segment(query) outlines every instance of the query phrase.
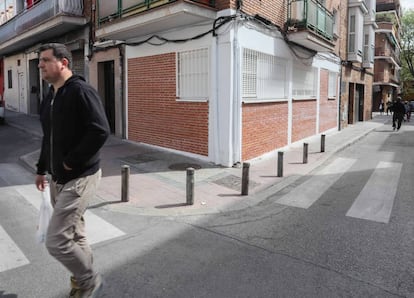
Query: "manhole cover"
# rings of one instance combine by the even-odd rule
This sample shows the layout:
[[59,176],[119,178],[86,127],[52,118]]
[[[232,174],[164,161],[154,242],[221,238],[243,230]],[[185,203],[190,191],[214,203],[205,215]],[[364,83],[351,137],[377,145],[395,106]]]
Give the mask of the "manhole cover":
[[[213,183],[229,188],[235,190],[240,191],[241,189],[241,178],[237,176],[233,175],[228,175],[224,177],[213,181]],[[251,180],[249,182],[249,186],[250,188],[254,188],[261,184],[259,184]]]
[[177,171],[186,170],[188,168],[201,169],[202,167],[200,165],[192,163],[177,163],[169,166],[168,168],[172,170],[179,170]]
[[156,158],[150,156],[142,155],[135,155],[131,156],[127,156],[120,159],[128,163],[132,164],[136,164],[150,162],[157,160]]

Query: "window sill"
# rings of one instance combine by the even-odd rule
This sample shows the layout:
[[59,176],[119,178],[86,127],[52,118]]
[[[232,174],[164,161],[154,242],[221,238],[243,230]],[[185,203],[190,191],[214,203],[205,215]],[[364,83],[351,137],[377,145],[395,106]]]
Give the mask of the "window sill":
[[248,104],[261,103],[266,103],[281,102],[285,102],[289,100],[286,98],[276,99],[278,98],[266,99],[248,98],[242,98],[242,103]]
[[294,98],[291,100],[296,101],[315,101],[316,99],[316,97],[309,97],[311,98],[307,97],[303,97],[305,98]]
[[184,98],[176,97],[176,101],[179,102],[207,102],[210,100],[207,98]]

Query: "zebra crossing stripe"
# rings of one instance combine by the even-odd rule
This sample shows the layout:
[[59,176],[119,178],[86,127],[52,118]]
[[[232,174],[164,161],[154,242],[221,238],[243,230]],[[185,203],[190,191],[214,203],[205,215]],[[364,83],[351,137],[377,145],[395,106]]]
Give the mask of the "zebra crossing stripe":
[[330,164],[324,168],[305,182],[280,198],[276,202],[280,204],[295,207],[303,208],[307,209],[315,202],[356,162],[356,159],[341,158],[337,158]]
[[384,162],[383,161],[378,163],[376,168],[360,193],[346,214],[346,216],[363,219],[379,222],[388,223],[390,218],[394,200],[397,191],[400,174],[402,169],[402,163]]
[[[111,239],[125,235],[125,233],[111,224],[104,220],[98,216],[87,210],[84,216],[86,224],[86,231],[89,243],[94,244]],[[38,210],[40,209],[41,197],[41,193],[37,190],[34,185],[22,185],[13,188],[21,195]]]
[[28,260],[23,253],[14,242],[4,229],[0,225],[0,272],[15,268],[29,264]]

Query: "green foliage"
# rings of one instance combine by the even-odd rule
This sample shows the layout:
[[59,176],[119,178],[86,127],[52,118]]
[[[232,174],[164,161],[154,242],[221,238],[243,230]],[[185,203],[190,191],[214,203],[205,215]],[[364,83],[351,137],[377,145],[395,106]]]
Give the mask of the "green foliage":
[[403,68],[401,72],[402,75],[409,76],[408,79],[414,79],[414,10],[406,10],[403,15],[402,19],[401,42],[401,46],[402,50],[401,55],[403,62]]

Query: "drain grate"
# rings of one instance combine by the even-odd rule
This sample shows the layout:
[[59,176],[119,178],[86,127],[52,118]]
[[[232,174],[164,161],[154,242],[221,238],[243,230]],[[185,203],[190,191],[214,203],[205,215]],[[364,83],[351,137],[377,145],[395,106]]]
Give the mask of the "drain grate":
[[187,169],[188,168],[195,168],[193,169],[197,170],[202,168],[201,165],[196,164],[192,163],[177,163],[169,166],[168,168],[172,170],[183,171]]

